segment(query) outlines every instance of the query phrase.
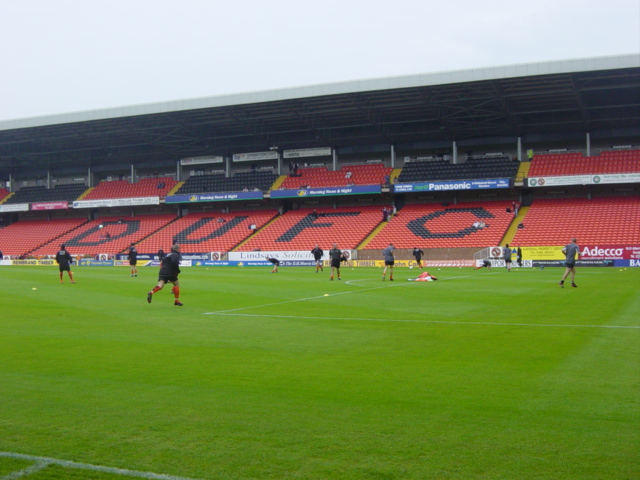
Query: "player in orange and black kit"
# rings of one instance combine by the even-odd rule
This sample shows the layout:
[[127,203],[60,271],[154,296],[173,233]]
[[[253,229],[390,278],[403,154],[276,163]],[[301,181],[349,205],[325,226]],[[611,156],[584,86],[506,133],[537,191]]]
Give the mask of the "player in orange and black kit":
[[324,253],[322,249],[317,245],[315,245],[315,248],[311,250],[311,253],[314,257],[316,264],[316,272],[317,274],[319,270],[323,272],[322,259]]
[[64,283],[63,280],[63,272],[67,271],[71,284],[75,283],[73,278],[73,274],[70,269],[70,265],[73,261],[71,256],[67,250],[64,244],[62,244],[59,251],[56,255],[55,259],[59,266],[60,283]]
[[137,250],[134,245],[135,244],[131,242],[128,254],[129,264],[130,262],[131,277],[137,277]]
[[180,272],[179,266],[181,257],[180,252],[180,245],[176,244],[173,245],[170,253],[164,257],[159,274],[157,286],[147,294],[147,299],[148,303],[152,302],[153,294],[163,289],[164,285],[167,283],[171,283],[174,285],[172,289],[175,298],[174,303],[175,306],[184,306],[179,300],[180,292],[180,287],[178,279]]

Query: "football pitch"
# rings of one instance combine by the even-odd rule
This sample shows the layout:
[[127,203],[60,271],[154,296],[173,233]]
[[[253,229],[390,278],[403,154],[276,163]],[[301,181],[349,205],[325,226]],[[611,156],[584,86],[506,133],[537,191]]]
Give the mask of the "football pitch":
[[558,286],[562,269],[505,269],[429,268],[440,280],[428,283],[407,282],[421,271],[397,268],[394,282],[382,282],[379,268],[343,268],[342,280],[329,281],[329,270],[316,274],[313,267],[282,267],[276,275],[267,267],[184,267],[180,280],[184,307],[174,307],[168,286],[147,303],[145,294],[156,284],[157,268],[141,268],[138,278],[130,278],[128,268],[75,267],[76,284],[59,284],[56,267],[2,267],[2,302],[0,320],[0,479],[55,479],[353,479],[374,480],[413,479],[599,479],[640,479],[640,269],[578,268],[575,288]]

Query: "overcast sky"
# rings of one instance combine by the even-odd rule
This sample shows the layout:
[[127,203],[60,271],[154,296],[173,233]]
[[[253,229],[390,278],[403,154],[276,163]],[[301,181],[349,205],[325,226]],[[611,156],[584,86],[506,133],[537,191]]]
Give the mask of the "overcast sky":
[[319,2],[272,0],[184,0],[178,1],[152,0],[0,0],[0,120],[12,119],[103,108],[351,80],[555,60],[635,53],[640,52],[640,0],[483,0],[392,0],[326,0]]

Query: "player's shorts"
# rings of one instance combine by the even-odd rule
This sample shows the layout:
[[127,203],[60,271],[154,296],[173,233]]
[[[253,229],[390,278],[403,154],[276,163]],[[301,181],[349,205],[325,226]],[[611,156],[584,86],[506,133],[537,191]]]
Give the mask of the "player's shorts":
[[505,261],[504,259],[505,263],[512,263],[512,260],[510,259],[505,259]]
[[137,264],[137,260],[130,260],[129,262],[130,266],[136,266]]
[[158,281],[164,281],[165,283],[169,283],[169,282],[173,283],[177,281],[178,281],[178,277],[174,275],[173,276],[169,275],[160,275],[159,274]]
[[565,267],[571,269],[573,269],[575,266],[575,262],[565,262]]
[[61,272],[66,271],[70,271],[70,267],[69,265],[65,266],[60,265],[59,267],[59,271]]
[[415,256],[415,260],[418,264],[419,263],[421,262],[421,258],[423,257],[418,256],[416,258]]
[[385,266],[393,266],[394,264],[394,260],[390,261],[386,261],[385,259]]
[[272,263],[276,266],[280,266],[280,262],[277,258],[275,261],[276,262],[270,262]]
[[318,257],[320,258],[315,258],[316,263],[317,262],[320,262],[322,259],[322,257]]
[[338,259],[332,259],[331,262],[331,267],[334,268],[340,268],[340,260]]

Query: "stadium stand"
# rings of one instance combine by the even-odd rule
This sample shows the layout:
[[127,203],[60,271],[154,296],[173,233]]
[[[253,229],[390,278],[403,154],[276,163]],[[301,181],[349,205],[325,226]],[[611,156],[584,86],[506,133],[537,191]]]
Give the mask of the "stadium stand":
[[343,207],[321,210],[315,215],[312,209],[303,209],[287,212],[265,228],[237,249],[238,251],[269,250],[311,250],[316,243],[326,250],[330,249],[333,243],[337,243],[340,249],[354,249],[382,220],[380,208],[369,206],[367,207]]
[[640,196],[617,196],[591,199],[549,199],[535,200],[522,221],[524,228],[518,230],[512,242],[513,245],[526,246],[566,245],[572,237],[576,237],[580,245],[595,245],[599,244],[620,245],[640,245]]
[[117,198],[150,197],[164,197],[174,186],[177,182],[173,179],[169,177],[162,177],[160,178],[151,178],[143,179],[136,183],[131,183],[125,180],[109,181],[102,181],[90,192],[82,200],[112,199]]
[[322,168],[303,168],[298,171],[298,176],[291,176],[286,178],[282,185],[282,189],[297,189],[306,186],[315,187],[346,186],[351,184],[356,185],[367,185],[382,184],[386,175],[391,175],[393,169],[381,163],[374,163],[374,164],[343,166],[340,170],[334,171],[329,171],[326,167]]
[[528,175],[530,177],[583,175],[588,174],[594,175],[601,174],[634,173],[640,173],[640,150],[627,150],[625,151],[610,151],[602,152],[599,156],[583,157],[581,153],[552,154],[536,155],[532,158],[531,166]]
[[247,238],[252,232],[249,228],[253,223],[258,230],[277,215],[277,210],[266,210],[215,214],[211,213],[190,213],[165,227],[139,244],[137,248],[140,253],[156,253],[161,248],[168,253],[172,244],[179,243],[183,252],[197,253],[214,252],[227,252]]
[[6,202],[7,204],[32,203],[58,201],[65,201],[72,202],[82,195],[87,188],[84,184],[66,184],[64,185],[57,185],[53,188],[49,189],[43,186],[24,187],[19,190]]
[[446,160],[418,161],[406,163],[395,183],[406,183],[428,181],[459,180],[502,178],[515,178],[520,162],[515,161],[508,157],[500,157],[486,158],[468,158],[465,163],[453,164]]
[[[72,255],[94,255],[103,253],[110,254],[115,254],[126,251],[131,243],[135,244],[177,218],[174,214],[161,214],[159,215],[147,215],[122,218],[113,216],[109,217],[101,217],[88,223],[80,228],[62,236],[32,252],[33,255],[55,255],[60,244],[64,243]],[[105,227],[102,229],[98,228],[101,223]]]
[[[0,245],[4,255],[19,256],[26,255],[41,246],[53,241],[64,234],[77,228],[86,222],[86,218],[68,218],[66,219],[38,220],[23,220],[7,226],[0,230]],[[57,248],[61,242],[54,242],[56,246],[52,254],[57,253]]]
[[272,170],[261,170],[260,171],[240,172],[231,177],[226,177],[222,174],[193,175],[188,178],[184,184],[175,194],[177,195],[195,193],[236,192],[242,191],[245,188],[251,191],[257,188],[263,192],[269,190],[278,177]]
[[[499,244],[513,219],[513,214],[505,210],[512,205],[508,202],[500,201],[498,202],[471,202],[448,206],[437,204],[415,205],[406,205],[398,213],[364,248],[369,249],[384,249],[392,242],[396,248],[442,248],[485,247]],[[475,228],[474,224],[484,222],[484,228]]]

